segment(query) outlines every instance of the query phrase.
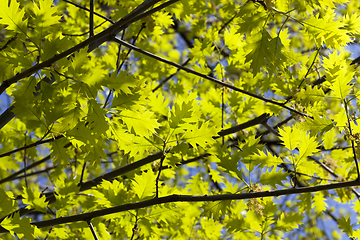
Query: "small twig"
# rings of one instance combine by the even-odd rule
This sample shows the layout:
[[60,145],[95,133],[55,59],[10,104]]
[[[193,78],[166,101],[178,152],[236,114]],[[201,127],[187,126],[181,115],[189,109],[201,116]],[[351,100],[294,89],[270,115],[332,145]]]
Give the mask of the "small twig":
[[[116,63],[116,74],[118,74],[120,70],[120,66],[119,68],[120,63],[121,51],[121,46],[123,45],[119,44],[118,49],[118,51]],[[113,89],[109,89],[109,92],[103,106],[104,109],[107,106],[110,99],[110,97],[113,91],[111,90]],[[125,29],[124,31],[123,29],[121,38],[123,39],[125,34]],[[112,73],[111,74],[110,72],[109,77],[111,77]]]
[[163,152],[163,154],[160,161],[160,165],[158,173],[156,180],[156,193],[155,198],[158,198],[159,194],[158,195],[159,191],[159,181],[161,173],[163,162],[165,158],[165,154]]
[[[292,117],[294,116],[289,116],[289,117],[275,125],[276,126],[272,127],[272,129],[276,129],[285,124],[294,118]],[[269,133],[271,132],[269,130],[265,130],[267,131],[257,134],[256,134],[255,138],[257,138],[268,134]]]
[[46,240],[47,240],[51,232],[54,228],[54,226],[50,227],[50,228],[45,238],[43,239]]
[[[338,178],[339,178],[339,175],[338,175],[331,169],[323,163],[317,159],[311,156],[308,156],[308,158],[314,161],[318,164],[326,171],[332,175],[333,177]],[[360,193],[355,190],[354,188],[351,188],[352,192],[355,194],[358,199],[359,201],[360,199]]]
[[[133,240],[135,235],[137,231],[138,223],[138,217],[136,214],[135,218],[136,216],[135,224],[134,222],[134,227],[132,229],[132,235],[130,239]],[[138,214],[138,213],[139,212],[135,213]]]
[[208,170],[209,177],[211,181],[215,187],[219,192],[222,192],[223,190],[219,183],[213,179],[213,178],[210,174],[210,165],[207,170]]
[[28,170],[37,166],[44,162],[49,160],[50,159],[50,155],[48,155],[48,156],[28,166],[27,167],[26,169],[24,168],[16,172],[5,178],[0,180],[0,184],[10,181],[14,179],[19,175],[27,170]]
[[[120,65],[121,49],[122,44],[119,44],[119,49],[118,53],[116,67],[117,65],[116,74],[119,74],[120,71],[127,58],[129,57],[131,50],[130,48],[129,50]],[[134,38],[133,43],[134,44],[135,44],[141,32],[145,27],[145,26],[143,23],[136,37]],[[108,95],[104,104],[104,108],[106,107],[110,98],[111,94],[113,90],[111,88],[108,94]],[[122,40],[124,38],[125,34],[125,30],[123,30],[122,36]]]
[[[160,88],[173,77],[181,70],[179,69],[177,69],[177,71],[169,76],[159,83],[159,85],[155,87],[152,91],[153,92],[154,92]],[[190,60],[190,58],[188,58],[182,65],[182,66],[186,66]]]
[[274,128],[268,125],[266,121],[265,121],[261,123],[263,124],[262,125],[270,132],[279,137],[280,135]]
[[288,169],[287,172],[289,172],[293,173],[297,175],[304,176],[318,180],[322,181],[326,181],[335,182],[338,180],[334,179],[327,179],[315,176],[314,176],[307,174],[299,172],[295,172],[294,170]]
[[[350,139],[353,152],[353,156],[356,166],[357,174],[358,178],[357,176],[358,181],[360,181],[360,172],[357,158],[356,153],[356,151],[354,141],[353,139]],[[349,113],[346,99],[342,99],[342,100],[344,104],[347,120],[348,124],[348,128],[350,136],[352,137],[353,136],[352,131],[350,119],[350,117]]]
[[339,150],[343,150],[351,148],[351,146],[338,147],[334,147],[327,149],[326,149],[322,146],[319,147],[320,151],[330,151]]
[[[62,0],[77,7],[86,11],[90,11],[89,12],[91,11],[87,8],[75,3],[71,2],[67,0]],[[115,23],[114,21],[102,15],[95,12],[92,13],[99,17],[105,19],[107,21],[108,21],[113,24]],[[92,1],[94,0],[90,0]],[[90,6],[91,8],[91,5]]]
[[95,240],[98,240],[99,239],[96,234],[95,230],[91,222],[91,219],[87,219],[84,221],[86,221],[88,225]]
[[189,68],[184,67],[179,64],[176,63],[163,58],[139,48],[116,37],[115,38],[114,36],[113,41],[123,44],[125,46],[145,55],[164,63],[175,67],[180,69],[184,71],[200,77],[211,81],[220,85],[231,89],[244,94],[268,103],[279,106],[293,112],[305,117],[309,117],[309,118],[313,119],[313,117],[309,115],[292,108],[287,106],[282,103],[277,102],[256,94],[250,92],[236,87],[230,84],[223,82],[219,81],[219,80],[214,78],[198,72]]
[[232,22],[240,11],[237,11],[233,17],[232,17],[222,26],[218,32],[219,35],[231,22]]
[[[42,170],[37,171],[29,173],[26,174],[27,178],[28,177],[35,175],[38,175],[42,173],[45,173],[52,169],[56,168],[58,166],[52,166],[54,167],[49,167]],[[24,178],[24,175],[19,176],[15,177],[11,180],[14,180]]]
[[[137,40],[140,35],[142,31],[145,27],[145,23],[144,22],[141,26],[141,27],[135,38],[134,37],[132,45],[135,45]],[[117,73],[119,73],[121,69],[124,64],[126,59],[128,58],[130,54],[132,49],[129,49],[124,59],[121,63],[117,70]]]
[[[321,49],[321,48],[320,46],[317,50],[317,52],[309,68],[308,69],[307,73],[305,75],[299,85],[298,87],[299,89],[307,77],[315,63],[317,57]],[[289,102],[292,98],[292,96],[291,96],[289,97],[288,97],[285,103],[285,104]]]
[[[122,65],[120,67],[121,53],[121,49],[122,45],[120,44],[119,43],[118,52],[116,64],[116,73],[118,74],[120,72]],[[122,31],[121,39],[124,39],[125,35],[125,30]],[[122,60],[125,61],[125,60],[126,59]]]
[[52,138],[46,140],[42,140],[36,141],[37,142],[25,146],[8,152],[1,154],[0,155],[0,159],[1,157],[10,156],[12,154],[22,150],[34,147],[42,144],[51,142],[61,138],[65,136],[62,135],[59,135]]
[[86,165],[86,160],[83,165],[82,172],[81,174],[79,186],[81,186],[83,183],[83,179],[85,171]]
[[7,48],[11,42],[12,42],[18,39],[17,33],[15,36],[11,38],[6,42],[4,46],[0,47],[0,51],[1,51]]
[[[224,129],[225,117],[225,107],[224,94],[225,88],[221,88],[221,127],[222,131]],[[220,64],[221,66],[221,75],[222,77],[221,82],[224,82],[225,77],[224,75],[223,68],[222,64],[221,63],[220,57],[219,55],[218,64]],[[226,144],[225,143],[225,138],[226,137],[222,136],[222,145]],[[215,48],[219,54],[220,55],[220,52],[218,48],[216,46]],[[213,74],[213,71],[212,72]]]
[[[86,32],[79,34],[74,34],[62,33],[63,36],[73,36],[75,37],[80,36],[84,36],[90,33],[90,31],[86,31]],[[107,22],[105,21],[104,21],[98,25],[93,28],[96,29],[103,25],[103,24]]]
[[[27,171],[26,156],[26,147],[24,150],[24,154],[23,159],[24,167],[25,171],[24,169],[25,184],[26,188],[28,187],[27,177],[26,173]],[[26,133],[25,135],[25,139],[24,146],[26,146]]]
[[112,89],[110,89],[106,99],[104,103],[103,108],[105,108],[108,104],[110,97],[112,93]]

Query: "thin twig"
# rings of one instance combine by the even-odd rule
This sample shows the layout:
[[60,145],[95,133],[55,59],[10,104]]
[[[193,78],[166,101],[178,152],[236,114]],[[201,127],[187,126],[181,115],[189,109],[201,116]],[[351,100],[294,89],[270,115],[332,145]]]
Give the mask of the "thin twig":
[[65,50],[65,51],[55,55],[47,60],[41,63],[35,65],[29,68],[2,82],[0,86],[0,95],[9,87],[20,80],[29,76],[33,74],[46,67],[50,66],[54,63],[64,58],[85,47],[89,46],[88,52],[90,52],[96,48],[104,42],[109,40],[116,34],[127,27],[130,24],[148,16],[162,9],[175,3],[180,0],[170,0],[153,9],[146,11],[149,8],[155,4],[158,0],[156,2],[152,1],[145,5],[140,5],[139,8],[141,9],[136,8],[130,13],[126,16],[118,21],[108,28],[92,37],[91,37],[69,49]]
[[[132,45],[135,45],[137,40],[141,33],[144,28],[145,30],[145,24],[144,22],[141,26],[141,27],[135,38],[134,37]],[[131,49],[129,49],[125,57],[124,58],[124,59],[119,66],[117,70],[117,73],[119,73],[125,62],[125,61],[129,56],[131,52]]]
[[263,123],[262,121],[262,125],[270,132],[274,134],[274,135],[279,137],[280,135],[274,128],[268,125],[266,121],[264,121]]
[[[122,45],[120,44],[118,44],[119,48],[118,46],[118,52],[116,64],[116,72],[118,75],[121,69],[122,65],[120,62],[121,58],[121,49]],[[122,31],[121,39],[124,39],[125,35],[125,30]],[[123,63],[125,60],[124,58]]]
[[136,216],[135,224],[134,222],[134,227],[132,229],[132,235],[130,239],[131,240],[133,240],[135,235],[137,231],[138,223],[138,213],[137,211],[135,218]]
[[[42,170],[37,171],[28,173],[25,175],[28,177],[41,174],[41,173],[45,173],[57,167],[58,166],[51,166],[53,167],[48,167]],[[20,179],[26,177],[23,175],[15,177],[14,176],[13,180]]]
[[50,155],[47,156],[41,160],[38,161],[28,166],[27,167],[26,169],[24,168],[16,172],[5,178],[0,180],[0,184],[10,181],[14,179],[19,175],[27,170],[31,169],[39,165],[44,162],[48,161],[50,159]]
[[[299,85],[298,87],[299,89],[307,77],[311,70],[314,64],[315,64],[316,58],[318,55],[321,49],[321,48],[320,46],[317,50],[317,52],[309,68],[308,69],[307,73],[305,75]],[[286,100],[285,104],[289,102],[292,98],[294,96],[289,96]]]
[[65,136],[61,135],[59,135],[52,138],[46,140],[42,140],[36,141],[37,142],[25,146],[20,148],[15,149],[11,151],[1,154],[0,153],[0,158],[7,156],[10,156],[12,154],[22,150],[30,148],[35,147],[42,144],[52,142],[61,138]]
[[17,33],[15,36],[10,38],[4,45],[5,46],[0,47],[0,51],[1,51],[7,48],[11,42],[12,42],[18,39]]
[[218,32],[219,35],[232,21],[233,21],[240,11],[237,11],[233,17],[232,17],[222,26]]
[[[285,124],[294,118],[292,117],[294,116],[290,116],[288,117],[284,120],[280,122],[276,125],[273,127],[271,128],[276,129]],[[266,135],[271,132],[269,130],[265,130],[267,131],[257,134],[256,133],[256,138]]]
[[86,165],[86,161],[85,161],[82,168],[82,173],[81,174],[79,186],[80,185],[84,184],[83,183],[83,179],[85,171]]
[[[64,1],[75,6],[79,8],[90,12],[91,11],[87,8],[80,5],[67,0],[62,0]],[[107,21],[113,24],[115,23],[114,21],[102,15],[95,12],[94,13],[95,15],[106,20]]]
[[45,236],[44,240],[47,240],[51,232],[54,228],[54,226],[51,226],[48,232],[47,233],[46,238]]
[[[353,139],[350,139],[353,153],[353,157],[356,165],[357,174],[357,178],[359,182],[360,180],[360,172],[357,158],[356,153],[356,151],[354,141]],[[346,114],[348,124],[348,128],[350,136],[353,137],[352,129],[350,120],[350,116],[349,113],[346,99],[342,99],[342,101],[343,101]]]
[[88,225],[95,240],[98,240],[99,239],[96,234],[95,230],[91,222],[91,219],[86,219],[86,221]]
[[281,107],[305,117],[308,117],[312,119],[313,117],[309,115],[287,106],[282,103],[277,102],[266,98],[236,87],[227,83],[219,81],[219,80],[196,71],[182,66],[181,65],[168,60],[151,53],[141,49],[114,36],[113,41],[120,43],[129,48],[133,49],[133,50],[143,54],[159,61],[175,67],[192,74],[208,80],[236,91],[255,98],[265,102],[273,104]]
[[[152,91],[153,92],[154,92],[160,88],[167,82],[177,74],[180,70],[181,69],[177,69],[177,71],[169,76],[167,77],[159,83],[159,85],[155,87]],[[188,58],[182,65],[182,66],[186,66],[190,60],[190,58]]]
[[[119,74],[120,71],[127,58],[129,57],[131,50],[132,49],[129,49],[126,55],[121,63],[122,64],[119,64],[121,55],[120,54],[121,46],[123,45],[119,44],[119,49],[118,53],[116,67],[117,65],[116,74]],[[138,38],[141,32],[145,27],[145,23],[144,25],[143,23],[137,35],[134,39],[133,41],[133,45],[135,45]],[[104,104],[104,108],[106,107],[110,98],[111,94],[113,90],[111,88],[108,94],[108,95]],[[122,39],[124,38],[125,34],[125,30],[123,30]]]
[[[312,160],[318,164],[326,171],[331,174],[334,178],[339,178],[339,175],[338,175],[331,169],[323,163],[317,159],[311,156],[308,156],[308,158]],[[355,194],[359,201],[360,199],[360,193],[358,192],[353,188],[351,189],[354,194]]]
[[[27,172],[26,156],[26,147],[24,150],[23,162],[24,166],[24,170],[25,184],[26,188],[28,187],[27,176],[26,172]],[[26,133],[25,135],[25,147],[26,145]]]
[[[87,32],[84,32],[80,34],[74,34],[62,33],[63,36],[73,36],[75,37],[80,36],[84,36],[90,33],[90,31],[85,31]],[[105,21],[104,21],[98,25],[93,28],[96,29],[100,27],[105,23],[107,22]]]
[[161,173],[162,167],[165,157],[164,153],[162,157],[161,157],[159,170],[158,173],[155,184],[156,188],[156,193],[155,198],[158,198],[159,192],[159,181]]

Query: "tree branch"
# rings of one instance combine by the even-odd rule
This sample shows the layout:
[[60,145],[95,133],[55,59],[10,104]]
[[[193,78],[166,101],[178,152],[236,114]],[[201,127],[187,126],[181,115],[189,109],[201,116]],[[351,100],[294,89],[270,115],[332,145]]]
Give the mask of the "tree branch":
[[1,154],[0,153],[0,158],[7,156],[11,156],[10,155],[19,151],[34,147],[38,146],[38,145],[51,142],[61,138],[65,136],[62,135],[59,135],[52,138],[44,140],[40,140],[28,145],[26,145],[23,147],[18,148],[8,152]]
[[[90,11],[89,12],[91,11],[87,8],[80,5],[67,0],[63,0],[63,1],[73,5],[77,7],[86,11]],[[109,18],[106,17],[102,15],[95,12],[94,11],[94,15],[98,16],[98,17],[102,18],[107,21],[108,21],[113,24],[115,23],[114,21]]]
[[100,239],[98,238],[94,228],[92,224],[90,219],[87,219],[86,221],[90,229],[95,240],[96,240]]
[[22,169],[14,173],[7,177],[0,180],[0,184],[10,181],[14,179],[19,175],[27,170],[28,170],[37,166],[44,162],[48,161],[51,157],[51,155],[49,155],[47,156],[41,160],[38,161],[32,164],[31,164],[25,168]]
[[51,58],[41,63],[37,64],[32,67],[27,69],[4,81],[0,86],[0,95],[9,87],[13,84],[24,78],[28,77],[33,74],[46,67],[50,66],[54,63],[91,44],[88,51],[92,51],[104,42],[112,39],[117,33],[125,28],[130,24],[141,19],[146,17],[180,0],[171,0],[149,11],[144,12],[160,0],[147,0],[142,4],[140,5],[130,13],[126,16],[118,21],[108,28],[92,37],[91,37],[69,49],[59,54],[57,54]]
[[283,104],[266,98],[236,87],[225,82],[222,82],[212,77],[206,75],[185,67],[181,65],[168,60],[151,53],[141,49],[120,39],[114,36],[113,40],[118,43],[122,44],[127,47],[133,49],[133,50],[143,54],[159,61],[175,67],[184,71],[200,77],[209,80],[213,82],[231,89],[237,91],[265,102],[273,104],[281,107],[305,117],[314,118],[311,116],[296,110]]
[[[126,204],[114,207],[76,215],[57,218],[54,219],[30,223],[40,228],[49,227],[55,225],[81,221],[86,221],[86,219],[90,219],[115,213],[138,209],[166,203],[183,202],[208,202],[228,200],[236,200],[269,197],[276,197],[285,195],[305,193],[336,189],[341,188],[359,186],[360,183],[357,179],[353,181],[343,182],[317,186],[286,189],[280,190],[234,194],[212,195],[202,195],[198,196],[194,195],[171,195],[152,199],[135,203]],[[8,231],[1,227],[0,234]]]
[[[163,152],[159,152],[152,155],[150,155],[136,162],[127,165],[93,179],[83,183],[79,184],[80,187],[79,192],[84,191],[89,189],[99,184],[104,180],[111,180],[118,176],[123,175],[142,166],[152,162],[159,159],[163,156]],[[260,116],[243,124],[234,127],[238,131],[254,125],[259,124],[259,120],[264,118],[264,114]],[[55,197],[54,192],[49,192],[45,194],[46,200],[50,204],[56,201]],[[197,157],[183,162],[180,164],[185,164],[196,161],[210,155],[208,154],[204,154]],[[20,214],[22,216],[29,213],[33,211],[33,209],[27,209],[24,207],[17,210]],[[220,136],[233,133],[233,130],[225,133],[219,133]],[[0,221],[1,222],[3,218],[1,218]],[[166,167],[161,167],[164,168]]]

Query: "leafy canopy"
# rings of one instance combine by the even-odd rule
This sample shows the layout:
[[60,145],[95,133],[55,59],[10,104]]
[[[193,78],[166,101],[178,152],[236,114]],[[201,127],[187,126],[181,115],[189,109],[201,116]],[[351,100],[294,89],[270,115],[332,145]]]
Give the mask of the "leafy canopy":
[[1,96],[0,135],[0,239],[305,239],[335,239],[360,237],[358,212],[360,208],[358,191],[360,146],[358,59],[352,60],[351,53],[360,38],[360,1],[334,0],[195,1],[173,0],[120,1],[110,0],[71,1],[67,0],[1,0],[0,5],[0,89]]

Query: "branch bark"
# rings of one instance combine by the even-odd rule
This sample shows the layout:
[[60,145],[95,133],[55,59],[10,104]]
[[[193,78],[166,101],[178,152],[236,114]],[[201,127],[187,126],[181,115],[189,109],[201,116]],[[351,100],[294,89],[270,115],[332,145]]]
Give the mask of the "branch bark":
[[[276,197],[285,195],[305,193],[336,189],[341,188],[358,186],[360,185],[360,181],[356,180],[352,181],[309,187],[304,187],[287,189],[270,191],[256,192],[236,194],[210,195],[202,195],[198,196],[192,195],[170,195],[139,202],[126,204],[114,207],[76,215],[57,218],[54,219],[30,223],[40,228],[48,227],[60,224],[82,221],[87,221],[85,220],[116,213],[143,208],[166,203],[183,202],[198,202],[232,200],[251,199],[265,197]],[[1,227],[0,234],[8,231]]]
[[9,87],[20,80],[29,76],[33,74],[46,67],[50,66],[57,61],[68,56],[77,51],[85,47],[89,46],[89,51],[93,50],[106,41],[110,40],[120,31],[126,28],[130,24],[148,16],[180,0],[171,0],[151,10],[145,11],[161,0],[146,0],[140,5],[130,13],[126,16],[118,21],[110,27],[94,36],[89,38],[88,39],[61,53],[56,55],[49,59],[41,63],[37,64],[32,67],[27,69],[6,80],[0,85],[0,95]]

